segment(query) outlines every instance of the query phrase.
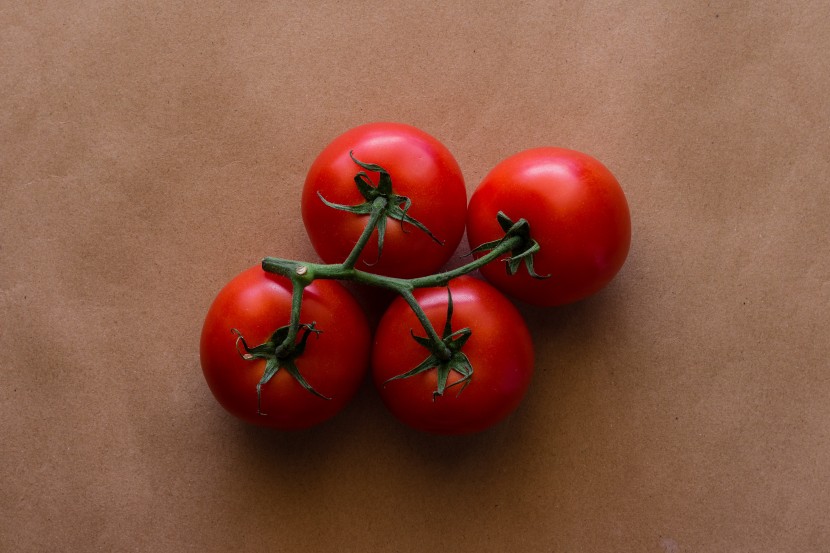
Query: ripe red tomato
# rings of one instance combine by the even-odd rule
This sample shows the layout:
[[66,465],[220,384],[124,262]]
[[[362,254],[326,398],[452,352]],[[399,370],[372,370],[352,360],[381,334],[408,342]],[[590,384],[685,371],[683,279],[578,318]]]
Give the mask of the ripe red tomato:
[[497,212],[502,211],[513,221],[523,218],[529,222],[531,238],[535,239],[542,249],[534,255],[534,266],[536,274],[551,277],[541,280],[532,278],[523,266],[515,275],[509,276],[502,262],[491,262],[481,270],[482,274],[502,292],[532,304],[551,306],[574,302],[597,292],[613,278],[622,266],[629,251],[631,230],[629,210],[625,196],[616,179],[607,168],[591,156],[575,151],[558,148],[539,148],[524,151],[502,161],[487,175],[472,196],[468,210],[467,231],[471,248],[500,238],[505,235],[497,221]]
[[242,359],[236,347],[236,336],[231,329],[237,329],[251,347],[264,343],[276,329],[289,324],[292,298],[291,283],[286,278],[266,272],[259,266],[254,266],[231,280],[219,293],[209,310],[202,330],[200,352],[204,376],[214,396],[227,411],[249,423],[283,429],[301,429],[320,423],[332,417],[346,405],[358,389],[368,366],[371,335],[367,319],[356,301],[344,287],[333,281],[319,279],[304,289],[300,323],[314,324],[322,333],[310,336],[304,351],[295,361],[300,373],[314,390],[330,399],[324,399],[305,389],[286,369],[282,368],[261,388],[261,410],[264,415],[258,413],[257,385],[264,373],[266,361],[260,359],[249,361]]
[[345,260],[365,228],[368,216],[341,211],[325,205],[317,193],[330,202],[343,205],[357,205],[366,201],[355,184],[355,175],[363,170],[376,187],[379,180],[379,174],[361,168],[349,155],[362,162],[381,166],[391,175],[393,193],[409,198],[412,202],[408,214],[429,229],[440,243],[412,224],[391,219],[387,220],[383,250],[379,262],[376,233],[364,249],[355,267],[378,274],[406,278],[421,276],[436,272],[454,253],[463,235],[466,209],[466,189],[460,169],[452,154],[436,139],[415,127],[396,123],[371,123],[354,128],[339,136],[322,151],[313,163],[306,178],[302,199],[302,214],[306,229],[315,250],[326,263],[339,263]]
[[[410,330],[420,337],[425,334],[415,314],[401,297],[396,299],[384,314],[376,333],[372,355],[373,378],[385,404],[398,419],[416,429],[439,434],[464,434],[483,430],[502,420],[518,406],[528,387],[533,372],[533,349],[530,333],[522,317],[509,300],[487,283],[465,275],[450,282],[453,303],[452,332],[468,327],[473,331],[461,350],[467,357],[474,370],[468,386],[456,385],[463,377],[456,372],[449,373],[448,387],[440,397],[434,395],[438,385],[438,369],[430,369],[410,377],[389,381],[394,377],[413,369],[427,358],[430,352],[410,337]],[[415,297],[438,332],[444,327],[447,316],[448,295],[446,287],[415,290]]]

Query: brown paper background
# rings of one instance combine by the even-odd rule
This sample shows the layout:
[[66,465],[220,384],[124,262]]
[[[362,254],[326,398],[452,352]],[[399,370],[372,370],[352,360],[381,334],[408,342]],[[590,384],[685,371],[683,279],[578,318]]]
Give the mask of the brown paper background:
[[[0,551],[629,551],[656,552],[825,551],[830,541],[830,356],[829,321],[830,111],[830,8],[826,2],[390,2],[9,2],[0,9],[0,463]],[[220,410],[201,378],[197,342],[205,309],[224,282],[265,255],[314,259],[297,209],[306,168],[329,139],[355,125],[375,120],[403,121],[430,131],[452,150],[465,173],[469,192],[497,161],[528,146],[559,145],[589,152],[610,167],[626,190],[633,216],[633,246],[626,266],[607,290],[581,303],[552,311],[523,306],[537,347],[537,374],[525,403],[506,423],[477,436],[448,439],[416,434],[391,419],[368,383],[347,411],[323,427],[293,435],[248,428]]]

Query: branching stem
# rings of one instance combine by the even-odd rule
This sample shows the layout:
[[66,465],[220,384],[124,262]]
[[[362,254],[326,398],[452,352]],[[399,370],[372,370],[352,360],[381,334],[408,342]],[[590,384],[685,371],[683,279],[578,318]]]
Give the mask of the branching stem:
[[369,215],[366,226],[346,259],[340,264],[315,264],[270,257],[263,259],[262,266],[264,270],[289,278],[292,283],[292,311],[287,335],[276,349],[276,357],[289,357],[297,347],[296,341],[301,324],[300,313],[304,288],[317,279],[343,280],[393,290],[407,302],[425,330],[432,354],[441,361],[448,362],[454,354],[433,326],[414,296],[414,289],[447,286],[452,279],[469,273],[506,254],[511,254],[508,260],[508,269],[512,275],[520,263],[525,262],[531,275],[538,277],[533,270],[532,257],[539,245],[530,239],[528,224],[523,219],[515,223],[500,211],[497,218],[506,234],[499,240],[479,245],[473,252],[490,251],[465,265],[439,274],[409,279],[403,279],[374,274],[354,268],[358,259],[374,233],[377,232],[378,260],[382,252],[387,220],[392,219],[414,226],[428,235],[439,244],[443,244],[427,227],[407,213],[412,203],[408,197],[394,194],[390,174],[381,166],[360,161],[350,152],[353,161],[362,169],[378,173],[378,183],[376,187],[363,170],[355,175],[356,186],[365,201],[354,206],[330,202],[318,192],[321,201],[331,208],[360,216]]
[[[446,286],[453,279],[476,270],[490,262],[511,251],[522,239],[516,235],[508,237],[483,256],[455,269],[434,275],[409,279],[404,279],[374,274],[354,268],[354,263],[371,235],[372,225],[377,225],[378,217],[374,211],[360,239],[346,261],[340,264],[323,264],[307,263],[271,257],[264,258],[262,265],[264,270],[290,278],[293,285],[291,326],[288,336],[277,352],[290,353],[298,333],[300,324],[299,315],[303,289],[315,279],[342,280],[391,290],[403,297],[415,314],[434,346],[437,354],[442,357],[451,355],[449,351],[413,295],[414,289]],[[382,213],[382,207],[377,211]]]
[[[360,161],[350,152],[351,159],[363,170],[354,175],[355,184],[364,201],[353,205],[335,203],[328,200],[318,191],[317,196],[328,207],[366,219],[366,224],[345,261],[334,264],[320,264],[270,257],[263,259],[261,268],[290,280],[292,287],[292,306],[289,324],[276,329],[265,343],[250,348],[241,333],[234,329],[237,350],[245,360],[265,360],[265,371],[257,386],[257,411],[261,414],[262,387],[280,370],[286,371],[306,390],[324,399],[329,399],[313,388],[301,373],[296,361],[304,352],[309,335],[322,333],[314,321],[301,321],[301,311],[305,289],[317,279],[341,280],[394,291],[408,304],[426,333],[425,337],[417,335],[410,329],[412,339],[430,351],[429,355],[415,367],[391,379],[407,378],[434,368],[437,374],[437,387],[433,394],[433,401],[452,386],[460,385],[462,391],[469,384],[473,375],[473,366],[462,349],[472,334],[470,327],[452,330],[453,301],[449,285],[451,280],[476,270],[504,256],[508,274],[513,276],[523,264],[532,278],[548,278],[535,273],[533,256],[541,246],[531,238],[529,223],[523,218],[515,222],[500,211],[496,218],[504,233],[500,238],[477,245],[470,253],[479,257],[462,266],[438,274],[406,279],[375,274],[355,268],[360,257],[374,234],[377,238],[377,262],[381,259],[388,220],[400,221],[401,231],[406,232],[404,225],[409,225],[424,233],[441,246],[445,243],[421,222],[408,213],[412,203],[411,198],[394,193],[390,175],[382,166]],[[415,289],[447,287],[447,314],[442,334],[438,332],[415,297]],[[379,173],[376,186],[366,171]],[[448,377],[453,372],[461,378],[448,384]],[[240,342],[245,352],[239,350]]]

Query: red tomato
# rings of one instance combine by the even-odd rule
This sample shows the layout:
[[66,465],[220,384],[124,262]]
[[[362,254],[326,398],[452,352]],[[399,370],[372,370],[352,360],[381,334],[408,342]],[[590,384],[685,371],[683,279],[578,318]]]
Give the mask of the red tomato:
[[529,222],[531,236],[542,248],[534,256],[534,272],[550,278],[540,280],[530,277],[525,267],[521,267],[516,275],[508,275],[503,262],[491,262],[481,270],[485,278],[506,294],[532,304],[551,306],[577,301],[596,292],[606,285],[622,267],[629,251],[631,230],[629,210],[625,196],[616,179],[604,165],[586,154],[561,148],[539,148],[521,152],[499,163],[484,179],[472,196],[468,210],[467,231],[471,248],[505,235],[497,221],[497,213],[502,210],[513,222],[523,218]]
[[346,405],[360,386],[368,365],[371,336],[367,319],[355,300],[344,287],[334,281],[318,280],[304,289],[300,322],[307,324],[314,322],[321,333],[309,337],[305,350],[295,361],[300,373],[312,388],[329,399],[320,398],[307,390],[283,367],[261,388],[261,410],[264,415],[258,414],[257,385],[264,373],[266,361],[262,360],[245,361],[236,349],[236,336],[231,329],[237,329],[251,347],[264,343],[277,328],[288,325],[291,311],[291,284],[288,279],[266,272],[258,265],[238,275],[221,290],[208,311],[201,337],[201,363],[205,378],[214,396],[227,411],[250,423],[284,429],[301,429],[320,423],[332,417]]
[[[373,378],[385,404],[398,419],[416,429],[439,434],[464,434],[483,430],[502,420],[518,406],[528,387],[533,369],[533,348],[530,334],[522,317],[509,300],[487,283],[465,275],[450,282],[453,303],[452,332],[468,327],[473,331],[461,350],[467,357],[474,371],[468,385],[462,390],[462,385],[451,386],[463,377],[457,373],[450,373],[448,387],[442,396],[434,396],[438,383],[437,369],[431,369],[407,378],[388,380],[415,368],[431,354],[410,336],[410,330],[423,337],[424,331],[414,313],[402,298],[396,299],[384,314],[376,333],[372,355]],[[448,295],[446,288],[417,289],[414,295],[439,334],[444,327],[447,316]]]
[[302,214],[306,229],[315,250],[326,263],[339,263],[345,260],[365,228],[368,216],[341,211],[325,205],[318,195],[333,203],[345,205],[357,205],[367,201],[359,192],[354,180],[357,173],[365,171],[375,187],[379,179],[378,174],[361,168],[350,156],[350,150],[360,162],[382,166],[391,175],[393,193],[409,198],[412,202],[408,214],[428,228],[442,245],[412,224],[387,219],[383,250],[379,262],[376,233],[364,249],[355,267],[378,274],[406,278],[421,276],[436,272],[454,253],[463,235],[466,209],[466,189],[459,166],[449,151],[433,137],[411,126],[394,123],[371,123],[354,128],[339,136],[320,153],[308,172],[302,196]]

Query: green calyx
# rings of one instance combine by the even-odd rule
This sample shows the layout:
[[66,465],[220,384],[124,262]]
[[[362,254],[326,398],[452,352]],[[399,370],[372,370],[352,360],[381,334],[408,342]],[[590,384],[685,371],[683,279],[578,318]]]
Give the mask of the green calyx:
[[[451,322],[453,308],[452,295],[448,287],[448,298],[447,317],[440,344],[436,344],[428,338],[417,336],[410,330],[412,338],[419,344],[428,349],[431,353],[426,359],[414,368],[404,373],[393,377],[386,381],[384,385],[394,380],[408,378],[434,368],[437,372],[438,381],[436,389],[433,393],[433,401],[438,397],[443,395],[446,390],[454,386],[461,385],[458,396],[472,380],[473,368],[468,358],[461,350],[472,334],[471,328],[466,328],[453,332]],[[451,372],[459,374],[462,378],[453,383],[448,385],[448,379]]]
[[[440,246],[444,242],[437,238],[427,227],[407,213],[412,204],[411,198],[393,193],[391,175],[381,166],[360,161],[350,152],[351,159],[364,170],[357,173],[354,178],[357,187],[365,202],[355,205],[347,205],[334,203],[325,199],[320,192],[317,193],[323,203],[329,207],[339,210],[359,215],[377,215],[377,221],[376,225],[378,236],[378,261],[382,252],[387,222],[387,217],[400,222],[402,231],[407,232],[403,223],[409,223],[425,233]],[[378,182],[377,187],[373,184],[366,171],[378,173]]]
[[[305,379],[299,371],[295,361],[304,351],[308,339],[311,334],[319,335],[322,331],[315,328],[315,322],[310,324],[300,324],[299,329],[303,331],[299,341],[294,340],[291,348],[290,332],[291,325],[281,327],[274,331],[267,341],[253,348],[249,347],[243,335],[236,329],[231,330],[237,336],[236,343],[237,352],[244,360],[253,360],[264,359],[266,362],[264,374],[256,386],[257,398],[257,414],[262,415],[268,415],[261,410],[261,389],[281,368],[286,371],[306,390],[323,399],[331,399],[316,391]],[[239,349],[240,343],[245,352]]]
[[530,276],[537,279],[546,279],[552,275],[538,275],[534,269],[534,254],[540,250],[540,246],[537,241],[531,238],[529,223],[523,218],[514,223],[507,215],[500,211],[497,215],[497,221],[506,234],[500,239],[482,244],[471,250],[471,254],[483,251],[492,250],[499,246],[508,239],[514,237],[520,238],[516,245],[511,248],[510,255],[505,261],[507,273],[512,276],[516,274],[520,266],[524,263]]

